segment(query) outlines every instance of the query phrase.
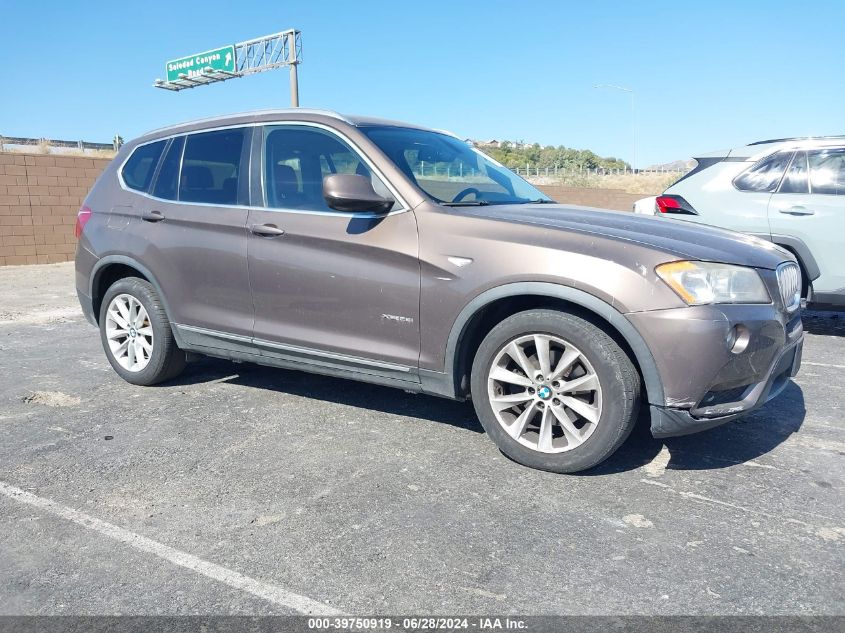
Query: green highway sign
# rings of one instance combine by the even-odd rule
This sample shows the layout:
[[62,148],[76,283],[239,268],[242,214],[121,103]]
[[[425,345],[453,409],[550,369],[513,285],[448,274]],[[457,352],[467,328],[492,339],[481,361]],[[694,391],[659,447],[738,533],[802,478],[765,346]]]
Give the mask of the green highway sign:
[[295,108],[298,104],[298,66],[301,62],[301,32],[295,29],[290,29],[261,37],[176,59],[166,63],[164,78],[157,78],[152,85],[157,88],[175,92],[241,77],[254,73],[285,67],[289,67],[291,87],[291,103]]
[[224,47],[166,62],[166,76],[168,82],[177,80],[183,75],[190,78],[202,75],[205,69],[210,68],[216,71],[222,71],[235,72],[235,45],[229,45]]

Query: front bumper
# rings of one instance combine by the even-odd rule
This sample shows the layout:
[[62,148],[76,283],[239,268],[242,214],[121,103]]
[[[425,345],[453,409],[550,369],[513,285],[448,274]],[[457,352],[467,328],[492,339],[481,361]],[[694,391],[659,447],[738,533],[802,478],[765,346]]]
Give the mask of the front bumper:
[[[652,433],[656,438],[689,434],[719,425],[761,406],[781,392],[800,368],[804,334],[799,311],[787,313],[774,304],[702,306],[627,314],[629,319],[642,335],[651,350],[657,365],[664,391],[662,399],[651,399]],[[744,347],[734,346],[737,330],[746,332],[747,339]]]
[[802,332],[799,338],[784,350],[773,366],[766,380],[747,386],[740,400],[723,404],[718,407],[700,407],[692,410],[651,405],[651,430],[654,437],[659,438],[687,435],[718,426],[760,407],[781,393],[789,382],[790,378],[796,375],[800,369],[804,338]]

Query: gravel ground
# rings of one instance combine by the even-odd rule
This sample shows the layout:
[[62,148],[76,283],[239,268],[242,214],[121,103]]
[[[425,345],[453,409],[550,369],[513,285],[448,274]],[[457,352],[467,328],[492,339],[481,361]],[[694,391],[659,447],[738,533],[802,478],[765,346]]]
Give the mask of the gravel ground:
[[95,329],[84,321],[75,302],[72,264],[0,268],[0,532],[0,614],[282,614],[309,610],[357,613],[680,614],[843,614],[845,433],[845,318],[839,314],[809,314],[803,371],[781,397],[746,418],[702,434],[662,441],[651,438],[644,423],[613,459],[578,477],[535,472],[506,460],[484,435],[469,405],[358,383],[214,360],[197,361],[177,382],[148,389],[121,382],[106,361]]

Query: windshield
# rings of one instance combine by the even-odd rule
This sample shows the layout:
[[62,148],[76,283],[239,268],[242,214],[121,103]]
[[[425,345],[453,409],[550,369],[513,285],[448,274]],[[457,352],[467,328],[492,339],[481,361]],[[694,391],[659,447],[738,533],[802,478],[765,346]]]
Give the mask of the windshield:
[[467,205],[542,202],[552,202],[548,197],[512,172],[465,142],[446,134],[412,128],[392,127],[365,127],[361,130],[421,189],[437,202],[449,205]]

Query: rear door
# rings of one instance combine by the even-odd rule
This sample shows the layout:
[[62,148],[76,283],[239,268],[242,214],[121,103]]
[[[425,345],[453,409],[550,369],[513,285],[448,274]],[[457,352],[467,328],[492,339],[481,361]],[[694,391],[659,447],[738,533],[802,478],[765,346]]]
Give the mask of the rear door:
[[247,236],[246,230],[248,187],[248,168],[251,128],[235,128],[177,136],[171,140],[159,167],[150,197],[145,202],[138,230],[144,239],[146,250],[142,257],[161,285],[169,305],[171,320],[177,324],[247,336],[251,336],[253,313],[247,266]]
[[731,185],[734,190],[724,204],[721,212],[724,222],[713,222],[715,225],[768,238],[770,238],[769,207],[772,196],[778,189],[793,156],[793,150],[788,150],[775,153],[760,161],[732,180]]
[[[345,366],[410,380],[415,373],[419,355],[419,310],[420,276],[416,219],[412,211],[405,208],[366,159],[344,139],[331,130],[305,124],[287,125],[264,126],[262,140],[255,145],[254,160],[263,164],[252,171],[256,179],[254,190],[259,203],[249,212],[249,271],[255,309],[254,335],[264,354],[301,357],[306,362]],[[368,212],[342,213],[329,208],[322,196],[322,178],[330,173],[354,173],[370,177],[377,191],[396,200],[390,213],[379,215]]]
[[769,204],[769,220],[771,232],[776,242],[778,234],[799,239],[806,245],[818,265],[820,276],[813,283],[814,292],[834,292],[845,288],[845,257],[842,250],[842,236],[845,231],[845,147],[797,151],[778,190],[772,197]]

